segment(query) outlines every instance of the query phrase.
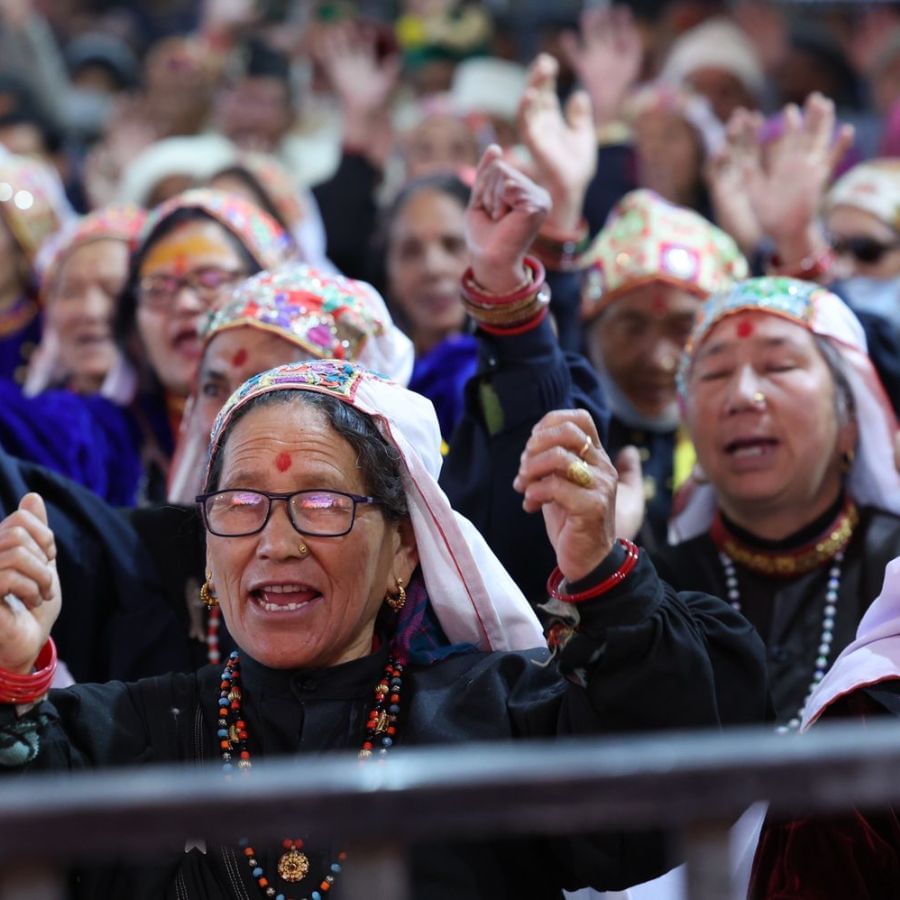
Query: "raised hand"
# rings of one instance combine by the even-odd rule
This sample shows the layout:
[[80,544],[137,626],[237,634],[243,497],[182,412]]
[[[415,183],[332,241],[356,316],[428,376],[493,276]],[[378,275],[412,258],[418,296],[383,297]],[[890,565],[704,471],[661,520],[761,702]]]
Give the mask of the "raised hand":
[[375,34],[368,30],[354,26],[338,25],[325,30],[317,43],[316,56],[340,102],[345,115],[364,116],[376,114],[385,110],[400,73],[401,63],[399,56],[389,56],[381,60],[377,58]]
[[528,83],[518,109],[518,127],[521,139],[530,152],[535,164],[537,180],[549,191],[552,201],[552,210],[547,225],[555,229],[569,231],[579,223],[584,194],[596,170],[597,146],[589,99],[585,91],[576,91],[570,96],[563,114],[556,91],[558,64],[552,56],[540,53],[529,69]]
[[622,6],[607,8],[598,6],[587,9],[581,16],[580,40],[575,34],[567,33],[562,34],[562,44],[567,60],[590,97],[595,122],[599,125],[614,119],[628,90],[639,78],[643,63],[643,44],[628,7]]
[[46,641],[60,610],[61,594],[56,568],[56,552],[54,536],[47,523],[47,514],[42,498],[33,492],[22,498],[18,510],[0,521],[0,668],[28,675]]
[[748,209],[756,219],[758,234],[772,238],[782,259],[792,264],[816,251],[823,240],[816,233],[816,218],[822,197],[835,166],[854,140],[852,126],[842,126],[835,137],[835,112],[833,102],[818,92],[807,97],[802,111],[793,104],[783,110],[784,134],[770,142],[763,151],[760,134],[763,120],[759,114],[738,109],[728,124],[726,158],[714,161],[708,171],[716,212],[722,224],[744,247],[752,235],[753,229]]
[[508,293],[521,286],[525,279],[524,257],[550,210],[550,198],[547,192],[522,173],[501,160],[502,150],[493,144],[484,153],[477,169],[469,205],[465,215],[466,241],[475,280],[483,290],[498,294]]
[[542,511],[548,536],[556,554],[558,566],[567,582],[573,582],[589,574],[604,560],[613,547],[616,536],[616,503],[617,473],[601,445],[594,421],[586,410],[557,410],[547,414],[535,426],[525,448],[513,487],[524,495],[523,508],[529,512]]
[[762,229],[750,195],[749,184],[750,177],[761,167],[759,135],[763,125],[762,115],[741,108],[735,111],[727,123],[724,147],[708,160],[704,172],[710,194],[716,223],[733,237],[746,255],[753,253],[763,237]]
[[793,259],[797,254],[791,251],[792,243],[803,238],[814,224],[823,195],[836,165],[853,141],[853,129],[849,126],[842,126],[835,140],[835,110],[833,102],[820,93],[813,93],[807,98],[802,111],[792,104],[783,110],[784,134],[767,145],[765,166],[756,168],[750,180],[749,187],[752,202],[763,231],[775,240],[783,258]]

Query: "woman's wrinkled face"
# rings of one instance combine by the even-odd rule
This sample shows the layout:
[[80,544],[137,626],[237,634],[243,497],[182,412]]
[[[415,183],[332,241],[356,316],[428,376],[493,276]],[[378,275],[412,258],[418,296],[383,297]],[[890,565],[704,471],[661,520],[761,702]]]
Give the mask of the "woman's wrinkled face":
[[684,290],[659,282],[639,286],[614,301],[588,327],[586,339],[589,357],[597,368],[604,368],[632,406],[643,416],[654,418],[677,411],[676,375],[680,356],[692,328],[698,305],[698,298]]
[[777,316],[756,312],[746,312],[726,317],[710,331],[697,352],[688,379],[686,420],[702,469],[716,489],[725,510],[758,503],[767,508],[789,504],[793,508],[804,508],[825,497],[835,497],[840,485],[841,456],[855,447],[855,424],[838,424],[835,406],[835,386],[831,372],[808,329]]
[[[850,206],[839,205],[833,208],[826,217],[826,228],[838,254],[837,266],[840,277],[860,276],[880,280],[888,280],[900,277],[900,235],[895,230],[872,214]],[[849,251],[855,246],[859,248],[858,254]]]
[[[242,537],[207,536],[207,561],[213,585],[230,631],[240,648],[263,664],[275,668],[315,668],[333,666],[371,653],[375,620],[386,593],[396,593],[396,578],[408,581],[417,561],[411,525],[388,522],[377,505],[359,505],[351,532],[341,537],[307,537],[294,530],[284,502],[275,502],[268,522],[259,534]],[[320,488],[369,495],[369,489],[357,464],[357,452],[334,430],[321,410],[294,402],[253,409],[236,424],[225,445],[219,490],[239,488],[286,492]],[[307,554],[300,553],[301,542],[309,549]]]
[[460,293],[460,280],[468,264],[464,230],[464,208],[458,200],[438,190],[421,190],[412,196],[396,215],[389,234],[387,259],[388,291],[391,302],[407,325],[418,352],[423,352],[446,337],[461,330],[466,319]]
[[[247,275],[245,264],[231,238],[222,226],[211,220],[195,220],[178,226],[156,241],[144,257],[139,274],[139,285],[161,284],[160,290],[145,291],[143,287],[138,288],[137,326],[152,368],[165,388],[176,395],[186,396],[193,384],[202,352],[202,343],[198,335],[199,328],[207,312],[221,305],[227,298],[236,282]],[[218,287],[198,289],[186,283],[184,279],[200,279]]]
[[216,416],[230,395],[246,380],[252,376],[276,366],[310,359],[309,354],[295,344],[271,332],[248,326],[226,329],[214,336],[207,346],[201,364],[193,413],[200,428],[208,438]]
[[113,323],[117,300],[128,275],[129,253],[127,244],[121,240],[101,239],[76,247],[63,261],[47,299],[46,314],[48,326],[57,334],[61,369],[75,391],[97,391],[116,360],[117,350],[113,335]]

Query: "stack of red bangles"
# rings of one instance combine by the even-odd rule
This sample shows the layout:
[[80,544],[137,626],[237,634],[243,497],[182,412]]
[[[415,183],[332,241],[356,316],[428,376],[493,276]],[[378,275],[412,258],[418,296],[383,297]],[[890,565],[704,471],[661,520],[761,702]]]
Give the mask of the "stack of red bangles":
[[0,704],[22,705],[36,702],[41,699],[48,693],[57,668],[57,652],[53,639],[49,637],[35,663],[35,671],[31,674],[25,675],[11,672],[0,668]]
[[630,540],[619,538],[618,543],[626,549],[626,558],[620,567],[611,575],[590,589],[572,594],[560,593],[559,589],[563,581],[564,577],[559,568],[555,567],[547,582],[547,592],[551,598],[567,603],[578,603],[597,598],[601,596],[622,582],[635,567],[639,557],[639,548]]
[[475,280],[471,267],[464,274],[462,280],[462,295],[465,308],[482,330],[492,334],[501,334],[505,335],[522,333],[536,326],[547,315],[551,294],[545,283],[545,271],[543,265],[534,257],[526,257],[524,261],[529,276],[521,287],[507,294],[493,294],[481,288]]

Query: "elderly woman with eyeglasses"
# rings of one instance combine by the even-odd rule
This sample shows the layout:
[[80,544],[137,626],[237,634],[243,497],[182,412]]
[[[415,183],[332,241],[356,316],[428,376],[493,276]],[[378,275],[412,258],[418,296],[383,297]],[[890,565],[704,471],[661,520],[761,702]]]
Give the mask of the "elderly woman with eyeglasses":
[[[554,412],[538,424],[526,449],[516,484],[529,511],[542,514],[560,566],[551,579],[556,616],[549,653],[532,610],[471,524],[453,511],[436,481],[440,463],[438,423],[429,401],[350,363],[328,360],[283,366],[250,379],[230,398],[215,422],[200,507],[207,531],[206,603],[218,604],[239,648],[222,665],[127,685],[119,682],[46,693],[56,657],[48,634],[61,604],[53,541],[39,496],[31,495],[0,526],[0,766],[14,771],[186,760],[231,771],[250,769],[257,758],[355,748],[363,760],[407,746],[683,727],[714,727],[739,709],[746,720],[763,716],[766,700],[760,646],[743,619],[714,597],[673,593],[634,546],[614,539],[615,471],[602,449],[592,420],[584,411]],[[518,842],[464,841],[415,847],[412,878],[416,898],[559,898],[564,887],[616,888],[645,879],[665,868],[658,836],[618,834]],[[344,853],[298,811],[296,826],[281,845],[259,845],[249,834],[236,845],[183,852],[139,870],[112,863],[80,872],[79,896],[160,897],[178,889],[193,897],[312,897],[322,882],[339,897]]]

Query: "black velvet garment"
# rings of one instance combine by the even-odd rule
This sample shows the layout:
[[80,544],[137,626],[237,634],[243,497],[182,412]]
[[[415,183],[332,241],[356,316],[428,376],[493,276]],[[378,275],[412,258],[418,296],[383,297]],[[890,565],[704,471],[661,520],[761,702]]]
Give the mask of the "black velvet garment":
[[[812,678],[820,642],[829,569],[833,563],[828,562],[795,579],[771,578],[735,563],[742,612],[757,629],[766,644],[771,690],[778,721],[784,723],[796,716],[804,701]],[[845,551],[841,574],[830,662],[854,639],[857,626],[864,612],[880,592],[887,563],[900,553],[900,518],[869,508],[860,509],[860,520]],[[682,544],[662,550],[654,558],[661,576],[680,590],[700,590],[727,597],[724,572],[717,548],[709,536],[704,534]],[[812,539],[826,523],[814,523],[801,534],[775,545],[756,542],[760,548],[785,550]]]
[[[579,605],[582,625],[557,662],[539,667],[548,651],[458,654],[430,666],[407,666],[395,754],[405,747],[487,740],[505,741],[578,734],[609,734],[653,729],[718,727],[722,722],[760,721],[767,707],[761,642],[744,620],[716,598],[698,594],[678,594],[658,580],[652,564],[643,556],[628,579],[598,599]],[[17,728],[33,723],[41,747],[29,769],[64,769],[184,760],[219,767],[216,731],[219,668],[207,667],[194,674],[168,675],[131,684],[82,685],[55,693],[17,721]],[[666,857],[660,834],[600,834],[568,838],[439,843],[411,848],[412,896],[419,900],[558,900],[561,891],[587,885],[610,890],[648,879],[676,862]],[[333,749],[360,748],[373,688],[383,670],[387,645],[370,656],[319,672],[271,670],[246,657],[242,659],[243,707],[252,757],[297,756]],[[73,895],[80,897],[199,900],[262,897],[236,847],[186,851],[174,822],[171,858],[156,866],[95,868],[79,874]],[[317,845],[314,830],[299,814],[294,836],[304,837],[317,879],[336,848]],[[17,713],[9,706],[0,708],[0,772],[17,773],[3,747]],[[278,847],[254,847],[275,889],[289,892],[277,875]],[[580,687],[560,674],[573,666],[586,669],[587,687]],[[329,897],[341,898],[340,878]],[[602,565],[593,578],[605,577]]]
[[[880,810],[856,809],[838,815],[802,818],[786,822],[768,819],[762,832],[756,854],[748,897],[758,900],[895,900],[900,894],[900,817],[894,808]],[[900,681],[892,680],[870,688],[856,690],[834,703],[825,713],[825,718],[857,719],[859,726],[860,742],[866,741],[866,722],[900,714]]]

